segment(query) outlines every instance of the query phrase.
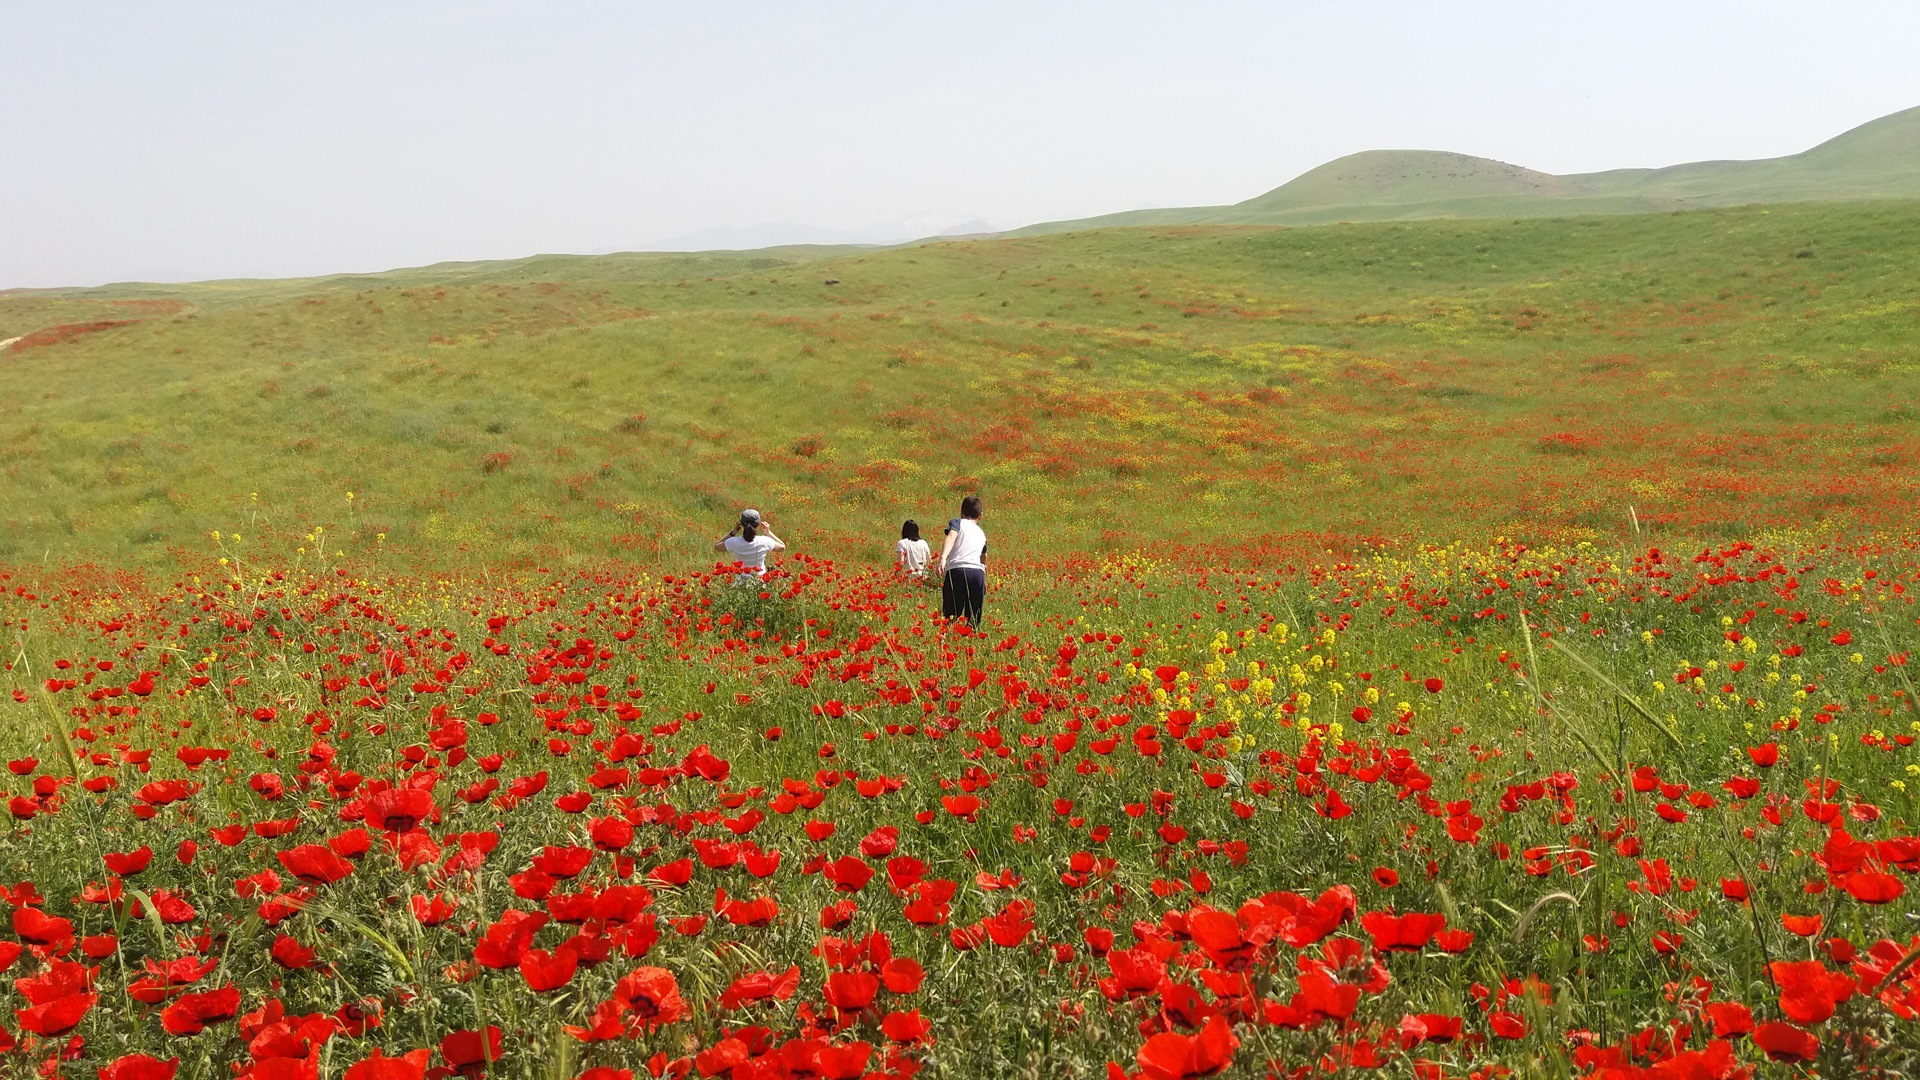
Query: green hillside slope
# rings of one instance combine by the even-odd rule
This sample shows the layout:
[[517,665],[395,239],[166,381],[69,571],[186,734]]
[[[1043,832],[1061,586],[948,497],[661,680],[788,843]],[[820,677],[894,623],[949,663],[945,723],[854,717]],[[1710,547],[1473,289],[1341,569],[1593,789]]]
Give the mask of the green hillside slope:
[[1410,538],[1618,539],[1637,523],[1654,539],[1911,522],[1920,506],[1920,368],[1912,348],[1920,312],[1920,203],[1880,202],[1602,218],[1392,223],[1285,229],[1185,226],[851,250],[538,258],[323,279],[0,293],[0,374],[0,563],[89,559],[151,564],[210,553],[214,529],[230,554],[347,549],[455,568],[617,556],[694,565],[741,505],[760,507],[811,552],[885,560],[903,518],[942,522],[965,491],[987,496],[997,559],[1175,544],[1237,566],[1248,548],[1319,552]]
[[1767,160],[1699,162],[1652,170],[1617,170],[1565,178],[1595,193],[1667,199],[1695,205],[1730,205],[1748,203],[1920,196],[1920,107],[1872,121],[1797,155]]
[[1017,236],[1121,225],[1217,224],[1291,225],[1449,217],[1524,217],[1635,213],[1779,202],[1920,198],[1920,107],[1874,120],[1800,154],[1768,160],[1696,162],[1659,169],[1627,169],[1559,176],[1465,154],[1417,150],[1381,150],[1349,155],[1316,168],[1271,191],[1231,206],[1146,210],[1031,226],[1016,232]]

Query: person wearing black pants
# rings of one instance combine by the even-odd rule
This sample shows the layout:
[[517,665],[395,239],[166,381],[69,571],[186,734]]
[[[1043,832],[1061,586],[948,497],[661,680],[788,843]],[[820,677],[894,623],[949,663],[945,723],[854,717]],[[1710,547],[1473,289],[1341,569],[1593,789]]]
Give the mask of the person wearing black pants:
[[942,612],[945,619],[965,618],[976,629],[982,621],[985,593],[985,561],[987,538],[979,523],[982,511],[980,497],[971,495],[962,500],[959,517],[950,522],[940,558],[942,573]]

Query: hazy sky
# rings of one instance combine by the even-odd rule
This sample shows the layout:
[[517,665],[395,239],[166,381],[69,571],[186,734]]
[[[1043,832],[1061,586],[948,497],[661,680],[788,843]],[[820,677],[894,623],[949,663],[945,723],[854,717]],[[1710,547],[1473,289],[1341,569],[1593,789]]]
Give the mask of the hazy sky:
[[1263,3],[703,2],[200,3],[0,2],[0,288],[372,270],[444,260],[615,250],[707,227],[783,220],[847,229],[923,212],[977,216],[1003,227],[1140,207],[1238,202],[1339,154],[1380,147],[1446,148],[1559,172],[1795,153],[1856,124],[1920,103],[1920,3],[1739,0]]

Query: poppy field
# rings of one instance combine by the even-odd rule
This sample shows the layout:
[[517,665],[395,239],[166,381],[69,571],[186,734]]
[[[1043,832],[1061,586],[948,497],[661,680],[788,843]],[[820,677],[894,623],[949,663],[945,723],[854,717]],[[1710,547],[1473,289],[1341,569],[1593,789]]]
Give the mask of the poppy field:
[[[1913,591],[1920,590],[1914,204],[1887,202],[1586,219],[1122,230],[871,249],[539,258],[307,280],[0,292],[0,798],[0,1075],[129,1080],[1093,1078],[1731,1079],[1920,1073],[1920,928]],[[944,624],[936,592],[890,572],[901,519],[937,526],[964,492],[985,497],[992,558],[984,623]],[[761,588],[739,588],[708,547],[751,504],[792,544]]]
[[3,1058],[12,1075],[107,1077],[691,1077],[1126,1076],[1694,1077],[1908,1075],[1920,1051],[1920,939],[1912,920],[1916,706],[1907,669],[1920,581],[1910,549],[1739,543],[1681,551],[1485,545],[1230,574],[1135,556],[1009,568],[978,631],[942,624],[925,588],[798,554],[757,590],[737,589],[723,566],[660,575],[610,567],[461,579],[228,563],[195,576],[12,571],[0,608],[19,645],[7,665],[6,1004]]

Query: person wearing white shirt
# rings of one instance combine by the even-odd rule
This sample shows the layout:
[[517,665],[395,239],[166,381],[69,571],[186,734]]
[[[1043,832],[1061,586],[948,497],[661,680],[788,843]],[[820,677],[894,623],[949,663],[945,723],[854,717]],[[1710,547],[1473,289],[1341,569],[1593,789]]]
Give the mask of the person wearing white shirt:
[[930,550],[926,541],[921,538],[918,523],[910,518],[903,523],[900,539],[896,546],[897,567],[904,576],[915,581],[925,581],[930,555]]
[[976,629],[980,624],[984,608],[986,536],[979,523],[982,511],[981,500],[976,494],[962,500],[959,517],[950,522],[940,559],[942,575],[942,615],[949,620],[964,617]]
[[786,544],[773,534],[768,524],[757,509],[747,509],[742,512],[738,524],[724,537],[713,545],[714,552],[734,555],[739,572],[735,579],[735,584],[758,584],[767,574],[766,559],[769,553],[786,549]]

